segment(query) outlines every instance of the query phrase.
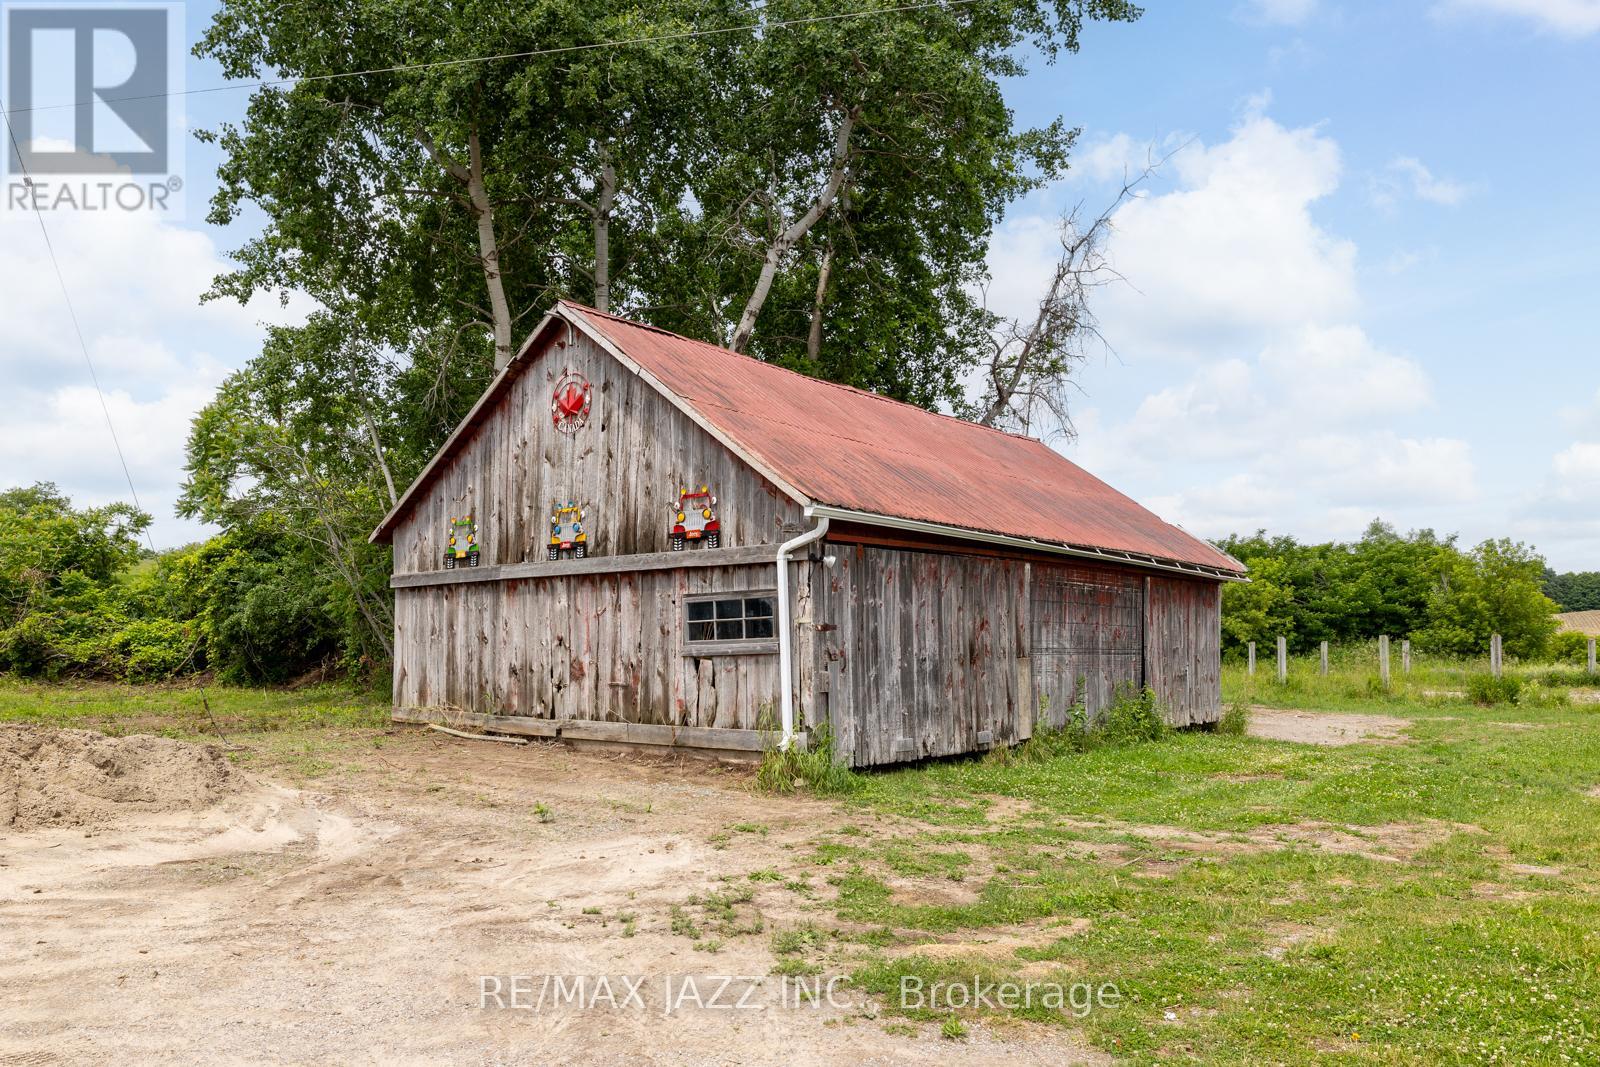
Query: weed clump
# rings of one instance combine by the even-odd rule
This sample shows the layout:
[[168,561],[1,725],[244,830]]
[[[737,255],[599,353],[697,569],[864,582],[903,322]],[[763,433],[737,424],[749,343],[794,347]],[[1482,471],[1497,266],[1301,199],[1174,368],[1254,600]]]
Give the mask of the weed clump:
[[1250,714],[1249,705],[1243,701],[1235,701],[1225,709],[1216,726],[1216,732],[1223,735],[1232,736],[1243,736],[1247,731]]
[[1492,674],[1473,674],[1466,677],[1466,691],[1468,698],[1472,703],[1484,706],[1499,704],[1513,704],[1517,702],[1522,692],[1523,684],[1520,678],[1511,674],[1505,674],[1497,677]]
[[794,746],[780,750],[774,741],[765,749],[756,780],[757,787],[767,792],[789,794],[803,787],[819,795],[840,795],[851,791],[857,786],[857,779],[848,766],[836,757],[830,726],[822,724],[811,732],[809,745],[804,749]]
[[1073,707],[1061,725],[1055,726],[1043,722],[1035,727],[1033,736],[1019,746],[992,751],[985,759],[1002,766],[1014,763],[1039,763],[1104,747],[1120,747],[1160,740],[1168,736],[1172,729],[1154,692],[1147,687],[1141,691],[1126,686],[1099,716],[1090,716],[1081,702]]

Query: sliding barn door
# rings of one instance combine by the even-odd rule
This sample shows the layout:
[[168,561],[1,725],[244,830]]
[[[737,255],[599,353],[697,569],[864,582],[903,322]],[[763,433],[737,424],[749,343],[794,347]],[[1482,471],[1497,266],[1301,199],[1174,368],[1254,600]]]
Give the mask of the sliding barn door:
[[1142,686],[1145,582],[1140,577],[1088,567],[1033,564],[1030,603],[1032,626],[1031,663],[1040,720],[1060,727],[1073,707],[1081,700],[1090,716],[1095,716],[1111,703],[1119,688]]

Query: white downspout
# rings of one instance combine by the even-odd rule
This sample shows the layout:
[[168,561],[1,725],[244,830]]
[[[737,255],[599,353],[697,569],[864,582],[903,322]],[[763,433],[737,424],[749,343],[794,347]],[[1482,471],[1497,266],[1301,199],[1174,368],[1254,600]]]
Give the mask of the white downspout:
[[[792,627],[789,594],[788,566],[790,553],[822,538],[828,531],[830,520],[825,516],[817,520],[817,526],[780,545],[776,555],[777,578],[777,621],[779,641],[779,656],[781,725],[780,750],[787,750],[792,744],[795,732],[794,725]],[[805,516],[812,517],[811,508],[806,507]]]

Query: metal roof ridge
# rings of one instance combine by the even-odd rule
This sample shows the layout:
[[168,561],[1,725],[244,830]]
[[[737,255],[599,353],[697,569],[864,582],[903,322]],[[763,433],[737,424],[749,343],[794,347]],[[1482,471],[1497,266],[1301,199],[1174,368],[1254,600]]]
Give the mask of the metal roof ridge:
[[966,427],[1036,444],[1049,448],[1045,442],[1035,437],[980,424],[953,414],[933,410],[854,386],[810,375],[718,345],[608,312],[604,312],[564,298],[557,303],[568,304],[587,314],[592,314],[625,325],[711,349],[722,356],[729,356],[798,377],[805,381],[854,394],[862,397],[903,407],[924,414],[955,422]]

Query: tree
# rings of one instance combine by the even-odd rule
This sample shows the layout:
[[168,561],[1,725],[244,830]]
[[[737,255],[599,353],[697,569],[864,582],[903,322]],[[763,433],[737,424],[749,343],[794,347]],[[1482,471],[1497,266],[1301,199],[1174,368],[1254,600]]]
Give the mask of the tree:
[[1505,539],[1491,540],[1479,544],[1470,554],[1456,557],[1436,590],[1430,608],[1430,622],[1422,636],[1429,647],[1464,655],[1482,655],[1488,647],[1491,635],[1500,633],[1506,651],[1515,657],[1530,658],[1543,654],[1558,625],[1552,616],[1557,607],[1540,589],[1544,561],[1525,545]]
[[1250,583],[1229,583],[1223,587],[1222,631],[1226,642],[1234,647],[1242,647],[1252,641],[1263,643],[1275,641],[1278,635],[1289,637],[1295,629],[1292,609],[1293,589],[1287,580],[1287,566],[1282,559],[1268,557],[1251,566]]
[[[230,78],[296,78],[292,86],[269,85],[254,92],[243,123],[202,134],[226,153],[210,219],[224,225],[252,202],[268,215],[264,231],[236,254],[240,269],[219,279],[213,294],[246,298],[258,289],[303,290],[358,323],[369,340],[407,350],[420,333],[472,330],[491,339],[496,370],[510,360],[518,326],[555,296],[576,294],[607,304],[618,250],[684,193],[688,154],[681,148],[697,102],[706,99],[705,72],[716,68],[723,37],[599,49],[587,47],[607,38],[646,38],[726,25],[737,11],[680,0],[649,4],[524,0],[421,6],[358,0],[283,5],[260,0],[226,0],[195,52],[218,61]],[[486,54],[516,57],[475,62]]]
[[318,314],[304,327],[271,329],[262,354],[225,380],[215,399],[195,418],[188,444],[189,480],[180,501],[180,513],[233,527],[276,520],[311,548],[303,561],[310,573],[329,583],[360,623],[352,636],[354,642],[390,655],[393,620],[385,550],[367,544],[366,535],[395,501],[395,485],[386,440],[397,435],[390,424],[394,394],[405,377],[385,354],[353,337],[332,315]]
[[1542,582],[1543,591],[1565,612],[1593,610],[1600,610],[1600,572],[1576,572],[1559,574],[1546,567]]
[[[913,10],[882,0],[874,16],[775,29],[752,38],[719,84],[726,96],[713,111],[715,148],[692,182],[695,197],[663,231],[665,265],[651,272],[641,297],[656,324],[811,373],[921,404],[966,410],[961,381],[977,357],[986,319],[972,300],[992,226],[1014,197],[1061,173],[1076,133],[1059,120],[1037,129],[1018,128],[1001,94],[1001,79],[1023,73],[1022,52],[1031,47],[1048,60],[1078,47],[1080,29],[1090,19],[1133,19],[1139,10],[1119,0],[1025,0]],[[838,13],[834,2],[789,0],[760,9],[768,23]]]

